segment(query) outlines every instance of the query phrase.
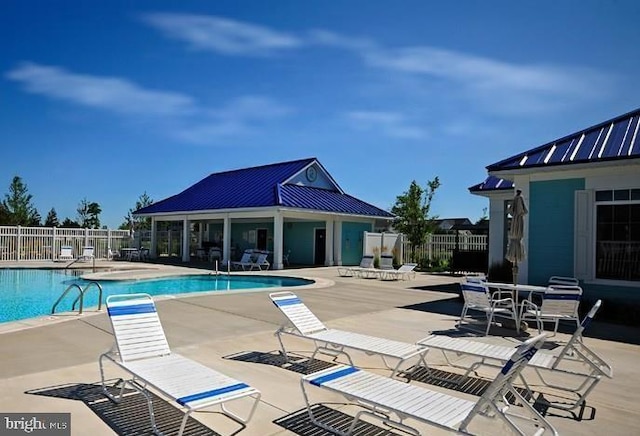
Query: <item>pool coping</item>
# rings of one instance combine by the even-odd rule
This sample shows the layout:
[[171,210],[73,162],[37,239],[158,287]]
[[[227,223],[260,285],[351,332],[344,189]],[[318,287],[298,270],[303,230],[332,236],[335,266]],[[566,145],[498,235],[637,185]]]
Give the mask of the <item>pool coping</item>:
[[[93,272],[80,276],[86,280],[146,280],[158,278],[194,275],[217,275],[211,270],[172,266],[164,266],[153,265],[153,268],[129,268],[125,267],[115,271]],[[14,321],[0,323],[0,335],[7,333],[45,326],[79,319],[104,313],[104,303],[99,311],[96,306],[83,309],[83,314],[71,311],[45,315]],[[249,276],[269,276],[299,278],[314,281],[309,284],[297,286],[294,289],[318,289],[330,287],[335,285],[334,281],[326,278],[301,276],[294,276],[286,274],[286,270],[274,270],[270,271],[243,271],[218,273],[218,275]],[[179,294],[166,294],[153,296],[153,299],[159,301],[168,299],[189,298],[203,296],[217,296],[243,293],[276,292],[292,289],[289,287],[280,287],[251,288],[235,290],[215,291],[204,291]],[[51,268],[33,266],[29,269],[53,269]],[[109,278],[109,274],[117,277]]]

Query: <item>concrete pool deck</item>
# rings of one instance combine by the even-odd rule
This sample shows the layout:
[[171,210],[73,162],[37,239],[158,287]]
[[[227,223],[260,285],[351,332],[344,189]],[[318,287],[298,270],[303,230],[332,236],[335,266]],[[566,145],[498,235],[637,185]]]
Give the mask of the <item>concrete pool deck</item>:
[[[71,412],[71,435],[151,434],[146,404],[135,394],[124,404],[115,406],[99,394],[98,356],[112,346],[113,338],[106,314],[88,312],[83,315],[65,315],[25,328],[0,329],[0,413]],[[307,422],[299,380],[306,367],[284,364],[277,354],[279,344],[273,333],[284,319],[270,301],[266,291],[170,298],[157,301],[158,310],[172,350],[252,385],[263,393],[253,420],[238,435],[326,435]],[[331,327],[414,343],[432,331],[451,331],[462,307],[456,295],[458,277],[418,273],[414,281],[391,281],[339,277],[336,267],[306,269],[292,269],[267,273],[318,279],[320,285],[294,289],[316,315]],[[588,398],[582,421],[567,413],[550,407],[546,417],[561,434],[581,435],[626,434],[636,433],[640,425],[637,409],[640,402],[640,368],[637,363],[640,352],[640,329],[600,323],[597,318],[585,333],[585,342],[613,366],[614,378],[602,380]],[[207,427],[205,434],[231,435],[242,427],[217,413],[202,412],[193,416]],[[357,409],[343,405],[344,398],[316,389],[311,401],[327,403],[328,409],[322,409],[338,420],[341,412],[353,415]],[[174,409],[161,398],[154,401],[158,417],[169,433],[177,431],[179,424]],[[388,374],[379,358],[353,352],[352,356],[357,365],[381,374]],[[311,343],[286,337],[289,354],[310,357]],[[485,434],[503,433],[503,425],[481,418],[470,429]],[[519,340],[497,328],[495,333],[503,334],[480,339],[488,342],[517,344]],[[127,275],[145,274],[140,265],[117,262],[119,267],[131,267]],[[446,434],[442,430],[419,424],[418,428],[428,434]],[[430,351],[426,359],[435,365],[443,363],[442,357]],[[196,422],[192,422],[186,434],[203,434]],[[411,382],[437,391],[444,388],[418,380]],[[474,400],[478,397],[466,391],[452,393]],[[152,265],[162,271],[177,272],[180,268]],[[567,340],[567,334],[559,334],[552,342]],[[326,355],[316,365],[332,361]],[[373,423],[380,428],[390,430],[378,421]],[[436,369],[453,371],[443,365]]]

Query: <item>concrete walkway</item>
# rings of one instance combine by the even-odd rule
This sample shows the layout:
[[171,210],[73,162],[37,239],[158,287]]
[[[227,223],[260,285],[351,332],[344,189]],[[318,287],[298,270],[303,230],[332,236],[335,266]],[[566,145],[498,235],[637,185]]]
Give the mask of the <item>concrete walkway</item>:
[[[196,413],[185,434],[257,435],[324,435],[319,429],[309,424],[299,383],[300,374],[310,369],[299,365],[285,365],[277,353],[279,345],[273,334],[282,321],[280,313],[270,302],[267,292],[261,291],[162,299],[156,304],[171,347],[174,351],[248,383],[262,391],[262,398],[253,420],[244,428],[217,413]],[[98,356],[112,346],[113,340],[105,313],[88,312],[83,315],[65,315],[32,324],[0,328],[0,413],[71,412],[71,435],[150,434],[147,408],[138,395],[134,395],[117,407],[99,394]],[[389,281],[339,277],[337,268],[315,268],[273,272],[277,274],[319,279],[319,284],[294,290],[321,320],[332,327],[414,343],[432,331],[454,331],[454,321],[462,308],[456,294],[459,277],[420,274],[412,281]],[[578,435],[627,434],[638,433],[640,422],[637,413],[640,402],[640,369],[638,365],[640,329],[612,326],[595,321],[589,328],[585,342],[613,365],[615,378],[601,381],[589,398],[581,421],[566,412],[548,409],[547,418],[561,434]],[[311,401],[331,403],[318,406],[318,410],[340,420],[342,412],[353,415],[358,409],[343,405],[345,399],[316,389]],[[175,410],[159,397],[154,403],[160,423],[167,432],[176,433],[180,422]],[[355,364],[377,373],[388,374],[379,358],[353,353]],[[484,434],[504,434],[507,428],[481,417],[470,430]],[[289,353],[302,357],[310,357],[311,343],[291,338],[287,343]],[[478,339],[498,343],[516,344],[521,340],[498,328],[493,332],[502,335]],[[437,353],[430,352],[427,357],[430,364],[438,365],[444,363]],[[422,434],[445,434],[440,430],[419,424]],[[411,382],[437,391],[445,388],[418,381]],[[468,392],[452,392],[473,400],[478,397]],[[376,428],[365,428],[360,434],[374,434]],[[568,336],[560,333],[555,340],[566,340]],[[374,422],[376,426],[389,431],[383,424]],[[436,366],[442,370],[453,371],[448,367]],[[330,358],[323,356],[322,361],[330,362]]]

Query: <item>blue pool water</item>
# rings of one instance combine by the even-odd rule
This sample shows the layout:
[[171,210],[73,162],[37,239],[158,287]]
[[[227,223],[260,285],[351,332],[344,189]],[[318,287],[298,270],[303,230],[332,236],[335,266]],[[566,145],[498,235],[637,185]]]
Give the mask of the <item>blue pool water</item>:
[[[52,306],[69,285],[76,283],[83,288],[90,282],[73,275],[75,271],[69,271],[38,269],[0,269],[0,323],[47,315],[51,313]],[[107,296],[115,294],[145,293],[156,296],[215,291],[223,292],[231,290],[299,286],[314,283],[308,280],[293,277],[225,275],[195,275],[193,276],[167,277],[158,279],[136,280],[100,281],[103,291],[103,303]],[[71,290],[58,306],[55,313],[69,311],[79,292]],[[87,292],[84,299],[84,308],[98,306],[98,287],[92,286]]]

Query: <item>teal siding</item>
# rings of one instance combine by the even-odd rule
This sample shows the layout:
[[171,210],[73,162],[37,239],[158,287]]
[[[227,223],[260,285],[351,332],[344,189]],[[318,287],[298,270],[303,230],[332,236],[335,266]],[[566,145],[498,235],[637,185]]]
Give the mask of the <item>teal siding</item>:
[[312,265],[314,260],[314,232],[316,228],[326,228],[326,224],[322,221],[316,222],[287,222],[284,227],[283,242],[283,248],[285,253],[291,249],[289,260],[290,264],[307,265]]
[[358,265],[361,261],[363,253],[363,234],[365,231],[370,232],[372,231],[372,225],[368,223],[342,222],[342,265]]
[[536,182],[530,182],[529,205],[529,246],[527,251],[529,256],[529,284],[545,284],[551,275],[574,276],[574,194],[576,190],[583,190],[585,186],[584,178]]

